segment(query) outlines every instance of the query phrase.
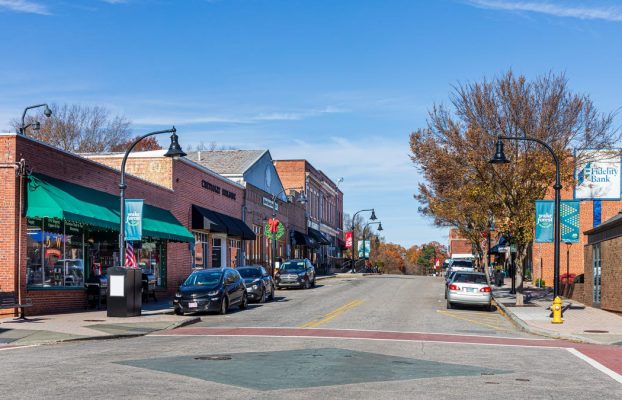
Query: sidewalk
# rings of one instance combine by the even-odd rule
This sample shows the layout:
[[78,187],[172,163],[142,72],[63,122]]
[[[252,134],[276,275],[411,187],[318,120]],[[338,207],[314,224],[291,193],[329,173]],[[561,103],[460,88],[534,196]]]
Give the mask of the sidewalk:
[[194,316],[178,316],[173,314],[173,310],[169,300],[143,304],[142,315],[138,317],[118,318],[107,318],[107,310],[95,311],[87,311],[61,314],[43,315],[29,317],[25,320],[15,319],[9,316],[0,318],[0,349],[7,347],[45,344],[65,341],[95,339],[107,339],[120,337],[139,336],[163,329],[171,329],[196,322],[201,318]]
[[553,338],[557,338],[589,343],[622,345],[622,316],[595,308],[589,307],[570,299],[563,299],[563,304],[571,303],[573,305],[563,313],[564,324],[551,324],[550,312],[547,308],[551,306],[553,299],[552,291],[526,285],[524,291],[525,297],[524,306],[520,307],[515,306],[515,295],[509,293],[510,289],[509,280],[506,279],[506,284],[502,287],[493,286],[493,296],[501,311],[524,330],[530,333]]

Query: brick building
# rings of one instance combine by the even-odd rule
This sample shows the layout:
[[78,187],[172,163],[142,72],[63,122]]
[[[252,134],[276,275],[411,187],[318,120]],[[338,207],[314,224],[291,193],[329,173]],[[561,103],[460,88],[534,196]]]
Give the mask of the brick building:
[[449,232],[449,238],[448,249],[450,258],[473,258],[473,247],[470,241],[462,237],[457,229],[451,228]]
[[307,197],[307,202],[305,206],[306,211],[308,232],[310,237],[320,245],[309,256],[323,270],[333,266],[342,256],[342,249],[345,244],[343,234],[343,193],[333,181],[321,171],[316,169],[307,160],[275,160],[274,165],[282,182],[285,187],[303,187]]
[[274,211],[278,220],[284,225],[285,233],[275,244],[276,249],[275,258],[287,259],[292,258],[306,257],[309,252],[310,241],[307,235],[307,231],[304,206],[297,201],[302,185],[294,186],[284,186],[273,164],[272,158],[268,150],[214,150],[190,152],[186,157],[245,187],[245,193],[242,218],[253,230],[257,236],[255,241],[247,243],[245,247],[245,263],[250,264],[261,264],[269,269],[272,258],[272,241],[266,236],[265,227],[268,220]]
[[[31,298],[33,303],[30,314],[57,312],[85,308],[84,281],[119,262],[118,246],[119,204],[118,192],[119,172],[113,164],[120,160],[119,156],[103,160],[111,166],[60,150],[27,137],[15,134],[0,134],[0,193],[0,291],[16,293],[18,298]],[[209,266],[234,265],[238,262],[242,240],[253,240],[255,235],[241,220],[244,192],[243,187],[189,160],[174,160],[153,154],[146,157],[139,155],[129,159],[126,198],[144,199],[143,241],[133,243],[139,266],[157,275],[157,291],[171,295],[195,266]],[[16,163],[23,159],[26,166],[21,176],[16,176]]]

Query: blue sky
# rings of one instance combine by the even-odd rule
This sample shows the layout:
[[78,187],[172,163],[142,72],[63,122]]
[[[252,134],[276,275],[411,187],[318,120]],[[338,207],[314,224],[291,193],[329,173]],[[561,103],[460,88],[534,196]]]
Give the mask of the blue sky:
[[418,204],[413,200],[419,177],[408,157],[408,134],[425,125],[427,110],[435,103],[447,103],[453,85],[499,75],[510,68],[529,77],[548,72],[565,72],[573,90],[590,94],[600,110],[611,112],[622,107],[622,50],[622,5],[619,1],[409,0],[55,0],[0,0],[0,130],[7,130],[10,119],[20,116],[25,105],[44,102],[102,105],[133,120],[135,133],[177,126],[182,145],[203,142],[248,149],[270,149],[274,158],[306,158],[333,178],[344,177],[345,212],[374,207],[383,225],[386,239],[406,246],[436,240],[447,243],[447,229],[438,229],[417,213]]

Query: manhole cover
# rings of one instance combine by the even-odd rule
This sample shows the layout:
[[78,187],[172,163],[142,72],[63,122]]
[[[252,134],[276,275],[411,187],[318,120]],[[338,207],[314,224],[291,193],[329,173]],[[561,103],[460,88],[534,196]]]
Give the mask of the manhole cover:
[[493,373],[482,372],[481,374],[482,376],[487,375],[485,376],[496,375]]
[[531,379],[522,378],[518,378],[514,380],[524,382],[529,382],[530,380]]
[[485,384],[499,384],[499,382],[487,382],[489,381],[485,382]]
[[106,320],[90,319],[86,319],[88,320],[84,320],[84,322],[106,322]]
[[193,358],[196,360],[207,361],[218,361],[231,360],[231,356],[225,355],[213,355],[209,356],[202,356]]
[[601,330],[584,330],[584,333],[609,333],[609,331]]

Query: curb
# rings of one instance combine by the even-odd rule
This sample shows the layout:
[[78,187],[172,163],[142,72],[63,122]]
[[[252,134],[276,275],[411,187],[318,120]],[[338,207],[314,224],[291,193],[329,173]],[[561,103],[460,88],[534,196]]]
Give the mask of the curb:
[[533,327],[518,317],[504,305],[500,302],[497,302],[493,294],[493,301],[498,310],[516,326],[521,330],[528,333],[553,339],[566,340],[579,343],[598,344],[603,344],[601,343],[590,339],[572,335],[566,335],[555,332]]
[[[144,336],[156,331],[151,332],[129,333],[123,334],[119,334],[99,336],[91,336],[47,341],[43,341],[36,343],[28,344],[31,346],[35,346],[48,345],[62,343],[86,341],[105,340],[139,337]],[[194,324],[201,321],[201,318],[197,316],[198,317],[192,317],[182,321],[176,322],[164,329],[171,330],[183,327],[189,325]]]

